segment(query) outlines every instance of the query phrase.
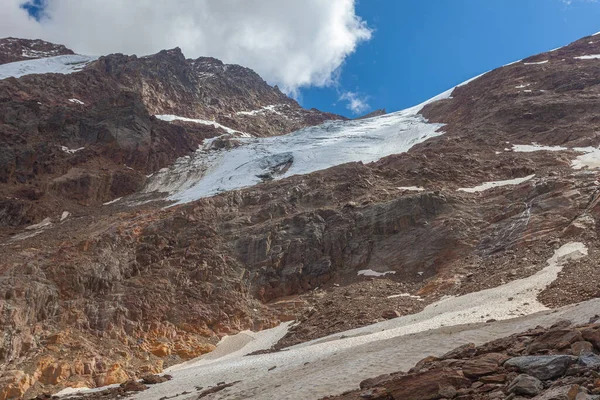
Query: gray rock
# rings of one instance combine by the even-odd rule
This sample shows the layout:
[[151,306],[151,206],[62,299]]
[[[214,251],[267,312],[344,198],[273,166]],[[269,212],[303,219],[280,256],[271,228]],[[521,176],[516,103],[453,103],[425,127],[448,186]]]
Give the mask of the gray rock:
[[557,355],[553,356],[530,356],[516,357],[506,361],[504,365],[508,367],[515,367],[520,371],[533,376],[541,380],[546,380],[556,378],[561,376],[565,373],[569,366],[577,361],[577,357],[562,355]]
[[507,393],[513,393],[518,395],[522,395],[533,396],[538,395],[543,389],[543,383],[538,379],[532,376],[524,374],[521,374],[514,379],[509,385],[507,389]]
[[578,362],[578,364],[586,367],[593,368],[600,366],[600,356],[597,355],[591,352],[587,352],[585,353],[580,355]]
[[542,394],[539,395],[533,398],[533,400],[568,400],[568,393],[570,388],[570,384],[569,386],[556,387],[548,390]]

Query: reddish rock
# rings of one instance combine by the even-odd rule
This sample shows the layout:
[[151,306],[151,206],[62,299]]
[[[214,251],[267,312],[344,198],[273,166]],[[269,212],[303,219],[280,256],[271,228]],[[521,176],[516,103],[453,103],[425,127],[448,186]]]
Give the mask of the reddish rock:
[[396,318],[402,316],[400,315],[402,314],[395,310],[387,310],[382,313],[382,317],[386,319],[391,319]]
[[590,342],[593,344],[597,351],[600,351],[600,325],[580,331],[583,337],[586,341]]
[[153,374],[147,374],[143,376],[142,377],[142,383],[151,385],[154,384],[159,384],[167,381],[171,379],[169,375],[161,376]]
[[498,353],[489,353],[470,360],[464,363],[462,367],[463,373],[467,378],[474,379],[486,375],[492,374],[498,371],[500,365],[509,358],[507,355]]
[[583,340],[582,334],[579,331],[567,329],[563,329],[561,330],[552,330],[536,338],[527,348],[528,353],[532,354],[542,350],[553,349],[562,349],[568,347],[573,343]]
[[450,369],[443,369],[441,370],[434,370],[400,377],[386,383],[385,387],[395,399],[412,400],[434,400],[443,398],[452,393],[456,394],[457,389],[468,387],[471,382],[455,371]]
[[578,341],[571,344],[571,350],[573,354],[574,355],[578,356],[585,353],[591,352],[594,348],[593,344],[587,341]]
[[120,385],[120,387],[124,389],[127,392],[139,392],[148,389],[148,387],[141,383],[137,381],[133,380],[128,380]]

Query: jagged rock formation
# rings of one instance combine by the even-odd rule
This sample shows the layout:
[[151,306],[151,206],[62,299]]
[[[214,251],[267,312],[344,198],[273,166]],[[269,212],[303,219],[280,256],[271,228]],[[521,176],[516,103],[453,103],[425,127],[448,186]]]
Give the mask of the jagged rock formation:
[[[445,124],[445,134],[418,144],[406,153],[390,156],[371,164],[351,163],[310,174],[272,181],[163,210],[164,202],[140,204],[138,193],[128,202],[99,207],[100,203],[139,191],[147,176],[192,151],[203,140],[225,132],[211,125],[161,121],[151,115],[164,114],[215,121],[233,130],[258,135],[281,134],[337,116],[301,108],[249,70],[207,58],[187,61],[177,48],[146,57],[109,55],[70,75],[36,75],[0,80],[1,202],[0,220],[5,229],[0,254],[1,366],[15,391],[29,395],[69,385],[95,386],[119,382],[207,352],[222,335],[249,328],[261,329],[292,318],[301,321],[283,341],[292,344],[375,321],[414,312],[446,295],[459,295],[497,286],[539,272],[557,246],[568,239],[582,241],[590,254],[569,266],[538,298],[550,307],[589,299],[598,295],[598,257],[599,183],[593,159],[586,170],[573,169],[571,163],[583,154],[572,147],[598,146],[597,98],[600,93],[600,60],[573,58],[600,53],[600,46],[587,37],[565,48],[498,69],[454,90],[451,98],[428,104],[421,113],[429,120]],[[564,145],[563,150],[522,152],[512,145]],[[517,179],[519,184],[508,182],[489,190],[476,188],[484,182]],[[465,379],[449,372],[448,381],[467,386]],[[420,298],[388,296],[397,291]],[[28,231],[22,225],[42,222]],[[371,276],[358,275],[359,271],[371,271]]]

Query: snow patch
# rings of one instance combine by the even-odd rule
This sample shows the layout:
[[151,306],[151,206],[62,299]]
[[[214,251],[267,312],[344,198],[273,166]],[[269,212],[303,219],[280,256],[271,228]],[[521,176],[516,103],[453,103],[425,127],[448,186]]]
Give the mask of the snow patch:
[[577,170],[582,169],[585,167],[591,168],[593,169],[600,168],[600,148],[590,147],[583,148],[575,148],[572,150],[585,153],[585,154],[578,156],[572,163],[572,168]]
[[415,191],[419,192],[424,191],[425,191],[425,189],[421,187],[412,186],[409,186],[405,187],[397,187],[398,190]]
[[119,387],[121,384],[113,384],[102,387],[94,388],[83,387],[77,388],[66,388],[54,394],[54,396],[63,397],[66,399],[72,398],[70,397],[74,395],[84,394],[95,393],[99,392],[113,388]]
[[76,149],[69,149],[69,148],[65,146],[61,146],[61,150],[69,154],[73,154],[77,152],[85,149],[85,147],[81,147]]
[[60,222],[62,222],[68,218],[71,214],[69,211],[63,211],[63,213],[62,213],[60,218]]
[[597,55],[586,55],[582,56],[574,57],[575,59],[586,60],[596,59],[600,59],[600,54],[595,54]]
[[531,84],[522,84],[514,87],[517,89],[520,89],[525,88],[529,86],[531,86]]
[[580,153],[584,153],[572,161],[572,168],[577,170],[585,168],[585,167],[595,169],[600,167],[600,148],[594,147],[579,147],[569,148],[561,146],[545,146],[534,143],[531,145],[513,145],[513,151],[518,152],[552,151],[563,151],[572,150]]
[[404,293],[400,294],[387,296],[388,299],[390,299],[404,297],[415,299],[421,301],[425,301],[419,296],[413,295],[409,293]]
[[86,104],[82,101],[75,98],[71,98],[70,100],[69,98],[69,102],[75,103],[77,104],[84,105]]
[[249,111],[242,111],[236,112],[236,115],[254,116],[260,114],[264,113],[269,112],[281,115],[281,113],[275,109],[281,105],[269,105],[261,108],[257,110]]
[[395,271],[387,271],[382,273],[369,269],[365,269],[367,270],[361,270],[357,272],[357,275],[361,276],[374,277],[380,277],[385,276],[388,274],[394,274],[397,272]]
[[548,146],[540,145],[536,143],[532,143],[531,145],[513,145],[512,150],[515,152],[522,152],[529,153],[527,152],[546,151],[564,151],[569,149],[561,146]]
[[40,74],[51,73],[68,74],[80,71],[91,62],[97,59],[97,57],[80,55],[63,55],[59,56],[14,62],[0,65],[0,79],[5,79],[11,77],[19,78],[19,77],[31,74]]
[[216,128],[220,128],[224,130],[230,134],[238,134],[243,137],[250,137],[250,135],[246,133],[241,132],[225,126],[216,122],[202,119],[195,119],[189,118],[173,115],[155,115],[155,117],[161,120],[165,121],[170,122],[178,120],[180,121],[196,123],[204,125],[210,125]]
[[549,60],[544,60],[546,61],[536,62],[524,63],[524,65],[540,65],[545,64],[549,62]]
[[50,218],[45,218],[44,220],[37,224],[35,224],[25,227],[25,230],[39,230],[47,227],[52,225]]
[[123,197],[118,197],[120,198],[117,198],[108,202],[102,204],[104,205],[107,206],[105,205],[110,205],[115,203],[121,200],[122,198]]
[[243,331],[236,335],[223,337],[218,344],[215,350],[200,357],[194,360],[191,360],[185,363],[176,365],[165,370],[164,373],[171,373],[192,367],[209,365],[216,360],[220,362],[245,356],[249,354],[257,351],[270,349],[273,346],[288,333],[293,321],[280,324],[276,327],[258,332],[248,331],[250,330]]
[[496,181],[486,182],[482,184],[472,188],[461,188],[456,190],[471,193],[481,192],[493,188],[511,185],[517,185],[527,181],[535,177],[535,174],[526,177],[520,178],[510,179],[512,180]]

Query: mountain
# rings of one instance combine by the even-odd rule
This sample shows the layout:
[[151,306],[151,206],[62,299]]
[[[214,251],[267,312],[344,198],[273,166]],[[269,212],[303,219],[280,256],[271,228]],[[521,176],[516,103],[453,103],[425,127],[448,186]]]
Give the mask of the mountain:
[[[211,351],[226,336],[217,350],[199,361],[172,368],[173,380],[147,389],[138,398],[158,399],[208,388],[223,391],[214,398],[317,398],[356,389],[362,380],[408,368],[427,355],[439,355],[472,341],[481,344],[567,317],[581,325],[597,312],[599,268],[598,246],[600,141],[600,44],[594,35],[481,75],[410,109],[354,121],[314,110],[305,110],[246,68],[225,65],[211,58],[186,59],[178,48],[143,57],[112,55],[97,58],[67,55],[3,64],[0,73],[0,135],[2,139],[0,223],[2,227],[0,274],[2,399],[57,391],[68,386],[99,387],[156,372]],[[63,57],[79,57],[76,65]]]
[[[126,56],[118,54],[98,58],[75,55],[63,55],[0,65],[1,121],[0,187],[1,201],[0,226],[14,227],[38,223],[49,217],[60,204],[68,204],[74,211],[137,192],[144,186],[146,176],[170,165],[178,158],[193,152],[204,139],[232,132],[242,135],[267,136],[283,134],[332,119],[344,119],[339,116],[301,108],[297,103],[266,83],[254,71],[235,65],[226,65],[212,58],[186,59],[178,48],[146,57]],[[173,115],[184,118],[195,118],[203,123],[164,122],[153,115]]]

